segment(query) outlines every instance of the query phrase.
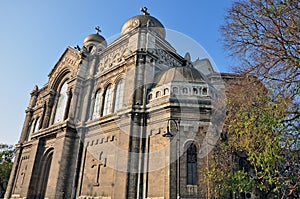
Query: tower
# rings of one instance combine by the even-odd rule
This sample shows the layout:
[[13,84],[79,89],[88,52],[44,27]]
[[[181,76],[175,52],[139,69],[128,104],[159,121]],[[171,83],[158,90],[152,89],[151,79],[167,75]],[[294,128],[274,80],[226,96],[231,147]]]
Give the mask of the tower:
[[207,183],[204,178],[203,170],[208,163],[207,155],[210,149],[209,142],[214,140],[218,130],[210,124],[218,118],[212,117],[214,104],[217,100],[220,88],[219,79],[208,61],[191,61],[189,54],[183,57],[177,53],[175,48],[166,41],[166,30],[160,21],[148,13],[146,8],[142,8],[143,15],[134,16],[125,22],[122,28],[120,37],[108,44],[98,28],[96,33],[85,37],[82,47],[68,47],[49,74],[49,81],[41,88],[35,87],[32,93],[19,143],[16,145],[17,153],[5,198],[107,198],[121,199],[150,198],[154,199],[189,198],[207,198]]

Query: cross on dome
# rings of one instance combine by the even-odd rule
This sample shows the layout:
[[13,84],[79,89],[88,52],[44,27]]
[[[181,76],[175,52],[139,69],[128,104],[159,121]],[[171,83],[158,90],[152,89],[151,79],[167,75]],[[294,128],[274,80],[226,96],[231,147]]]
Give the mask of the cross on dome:
[[99,26],[97,26],[95,27],[96,33],[96,34],[100,34],[98,33],[102,32]]
[[148,13],[148,8],[146,7],[144,7],[139,10],[145,14],[143,15],[150,15],[149,11]]

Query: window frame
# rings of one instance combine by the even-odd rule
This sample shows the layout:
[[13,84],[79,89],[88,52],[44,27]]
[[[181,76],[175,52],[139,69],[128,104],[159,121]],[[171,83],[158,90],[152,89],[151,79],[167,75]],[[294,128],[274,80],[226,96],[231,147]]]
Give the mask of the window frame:
[[117,83],[115,87],[114,105],[114,109],[113,111],[114,113],[121,109],[123,106],[123,102],[124,94],[125,84],[124,79],[120,79]]
[[110,84],[106,87],[103,97],[103,101],[102,116],[105,116],[110,114],[111,113],[112,99],[112,85]]

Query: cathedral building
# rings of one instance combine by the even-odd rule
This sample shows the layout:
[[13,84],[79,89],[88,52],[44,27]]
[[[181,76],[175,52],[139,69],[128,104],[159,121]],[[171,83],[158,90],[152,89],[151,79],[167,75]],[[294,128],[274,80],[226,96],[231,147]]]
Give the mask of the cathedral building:
[[224,97],[220,91],[224,88],[221,77],[231,78],[227,75],[216,73],[208,59],[191,60],[189,53],[184,56],[179,55],[176,50],[166,39],[166,31],[161,22],[151,15],[143,8],[143,14],[132,17],[124,23],[119,37],[108,44],[97,27],[97,32],[86,37],[81,47],[67,47],[49,74],[48,82],[41,88],[35,86],[32,92],[19,142],[16,146],[16,155],[6,193],[4,198],[57,199],[163,199],[174,199],[209,198],[209,183],[205,178],[204,170],[209,163],[208,155],[217,139],[222,125],[222,104],[219,99]]

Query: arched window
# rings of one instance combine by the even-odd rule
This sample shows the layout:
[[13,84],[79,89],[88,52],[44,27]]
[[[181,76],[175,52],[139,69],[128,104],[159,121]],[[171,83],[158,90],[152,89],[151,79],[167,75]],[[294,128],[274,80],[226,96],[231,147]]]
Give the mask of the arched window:
[[164,90],[164,95],[165,95],[169,94],[169,90],[170,89],[166,88]]
[[191,143],[187,150],[187,184],[190,185],[197,185],[198,183],[197,163],[197,146],[196,148],[195,144]]
[[178,94],[178,88],[177,87],[173,87],[173,93]]
[[36,192],[35,195],[40,197],[37,198],[45,198],[46,191],[49,186],[48,187],[49,177],[50,177],[49,174],[50,172],[53,155],[53,149],[50,149],[50,150],[46,152],[42,158],[38,174],[39,177],[36,185],[36,189],[34,191]]
[[31,140],[31,137],[34,131],[35,127],[36,120],[35,122],[34,119],[31,123],[28,133],[27,139],[28,141]]
[[68,87],[67,82],[64,82],[64,83],[61,88],[60,91],[58,98],[58,101],[55,114],[54,120],[53,124],[63,121],[66,107],[67,103],[67,97],[68,99],[67,93],[67,89]]
[[104,101],[103,108],[102,116],[108,115],[110,112],[111,105],[112,93],[111,85],[109,85],[106,89],[104,97]]
[[202,93],[203,95],[207,95],[207,88],[205,86],[202,90]]
[[188,89],[187,88],[183,88],[182,93],[184,94],[188,94]]
[[156,98],[161,96],[161,91],[157,91],[156,94]]
[[115,112],[122,108],[123,104],[124,87],[124,80],[121,79],[117,84],[116,86],[115,95],[114,111]]
[[193,93],[194,95],[198,95],[198,89],[197,88],[193,88]]
[[95,95],[95,99],[94,103],[93,112],[92,119],[95,119],[99,117],[100,115],[100,99],[101,95],[100,90],[98,90]]
[[32,132],[37,132],[39,129],[40,119],[41,118],[37,119],[34,125],[34,131]]

